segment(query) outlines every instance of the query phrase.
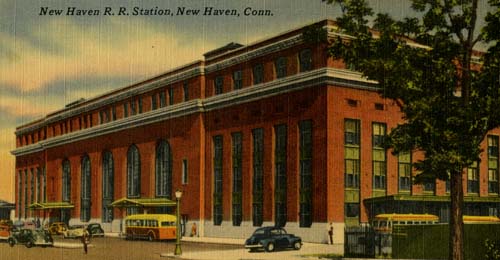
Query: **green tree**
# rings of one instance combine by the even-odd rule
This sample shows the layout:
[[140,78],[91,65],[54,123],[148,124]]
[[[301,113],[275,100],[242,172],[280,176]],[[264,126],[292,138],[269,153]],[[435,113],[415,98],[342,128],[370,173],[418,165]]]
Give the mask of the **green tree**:
[[[329,54],[335,58],[340,58],[368,78],[379,82],[380,95],[395,101],[402,111],[404,121],[391,131],[389,138],[390,145],[395,153],[402,151],[420,151],[425,155],[424,159],[414,163],[415,168],[419,173],[415,178],[415,182],[433,182],[437,179],[450,181],[451,193],[449,258],[455,260],[463,260],[463,222],[462,218],[463,192],[462,171],[479,159],[481,151],[480,144],[485,138],[488,132],[500,125],[500,94],[499,81],[500,47],[498,43],[500,36],[500,0],[490,0],[484,27],[480,30],[476,29],[478,0],[411,0],[412,8],[421,15],[396,21],[387,14],[375,14],[365,0],[322,0],[330,4],[335,4],[341,8],[342,16],[337,18],[339,36],[329,43]],[[480,42],[489,47],[482,53],[475,52],[474,47]],[[318,36],[317,31],[311,30],[306,37],[313,38]]]

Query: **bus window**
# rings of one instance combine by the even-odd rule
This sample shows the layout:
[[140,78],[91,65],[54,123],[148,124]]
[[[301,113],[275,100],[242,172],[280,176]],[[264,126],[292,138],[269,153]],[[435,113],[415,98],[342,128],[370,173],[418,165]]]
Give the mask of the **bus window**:
[[380,221],[379,227],[382,228],[387,227],[387,222],[385,221]]

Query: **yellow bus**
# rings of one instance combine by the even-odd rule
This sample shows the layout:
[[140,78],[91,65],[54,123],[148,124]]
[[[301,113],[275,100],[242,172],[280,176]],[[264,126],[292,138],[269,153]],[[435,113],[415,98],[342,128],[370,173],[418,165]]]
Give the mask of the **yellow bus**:
[[463,222],[466,224],[470,224],[474,223],[475,224],[482,224],[480,223],[489,224],[500,224],[500,218],[493,216],[476,216],[464,215],[463,218]]
[[377,232],[392,232],[392,227],[395,225],[412,225],[433,224],[437,224],[439,221],[439,217],[435,215],[427,214],[398,214],[392,213],[394,214],[380,214],[375,216],[371,223],[373,228]]
[[126,239],[148,239],[149,241],[171,239],[176,239],[176,216],[168,214],[137,214],[125,217],[125,233]]

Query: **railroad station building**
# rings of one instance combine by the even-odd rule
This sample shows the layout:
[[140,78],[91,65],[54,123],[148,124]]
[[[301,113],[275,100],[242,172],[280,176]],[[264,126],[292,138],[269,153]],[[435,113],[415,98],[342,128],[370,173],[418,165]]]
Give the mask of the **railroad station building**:
[[[122,219],[128,214],[144,212],[173,212],[174,191],[182,189],[181,213],[188,228],[196,222],[200,236],[246,238],[259,226],[278,225],[310,242],[326,242],[328,225],[332,221],[334,228],[334,243],[343,246],[345,226],[365,224],[376,213],[429,213],[438,215],[443,222],[448,221],[449,185],[442,181],[425,184],[412,183],[413,170],[412,163],[422,157],[419,153],[393,154],[383,146],[384,136],[402,121],[402,115],[396,103],[380,97],[376,83],[347,68],[343,63],[328,56],[325,44],[305,42],[302,36],[303,26],[245,46],[232,43],[204,54],[204,59],[173,69],[155,77],[94,97],[85,97],[39,119],[16,128],[16,147],[15,192],[16,220],[41,218],[73,224],[100,222],[107,231],[119,232]],[[499,185],[499,129],[489,134],[482,144],[483,152],[480,163],[464,171],[465,189],[465,215],[498,215],[500,208]],[[328,29],[328,38],[338,37],[338,30],[333,21],[325,20],[318,23]]]

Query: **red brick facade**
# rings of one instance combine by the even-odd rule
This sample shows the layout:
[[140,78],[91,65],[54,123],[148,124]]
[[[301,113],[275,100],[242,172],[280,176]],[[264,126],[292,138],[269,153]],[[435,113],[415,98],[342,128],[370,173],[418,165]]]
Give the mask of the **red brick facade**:
[[[160,140],[167,141],[171,150],[172,174],[170,199],[176,189],[183,189],[181,213],[191,221],[198,221],[206,236],[225,236],[242,237],[253,229],[253,129],[263,129],[263,224],[273,224],[275,220],[276,145],[275,126],[286,125],[286,225],[310,241],[324,240],[324,226],[328,222],[336,223],[336,242],[343,243],[342,231],[346,221],[345,202],[355,198],[360,208],[356,222],[367,222],[370,214],[378,211],[363,203],[365,199],[399,194],[398,157],[386,151],[386,188],[374,192],[372,160],[372,123],[384,123],[388,132],[402,120],[399,108],[389,100],[383,100],[375,90],[375,84],[360,77],[357,73],[345,70],[342,63],[329,58],[323,44],[305,44],[300,36],[302,29],[297,29],[251,45],[228,50],[222,49],[200,61],[176,69],[146,81],[94,98],[72,104],[37,121],[18,127],[16,132],[17,148],[13,152],[16,156],[16,217],[21,219],[39,216],[57,218],[59,210],[44,212],[25,210],[34,202],[62,202],[63,160],[69,159],[71,176],[71,203],[75,207],[69,212],[72,222],[80,222],[82,157],[88,155],[90,162],[91,196],[90,217],[92,221],[102,221],[103,153],[108,150],[113,155],[114,187],[113,200],[127,197],[127,153],[132,144],[138,148],[140,156],[140,198],[155,198],[156,148]],[[312,122],[312,188],[311,208],[312,224],[308,227],[299,227],[301,208],[300,123],[306,120]],[[354,119],[360,121],[359,170],[359,189],[345,191],[345,119]],[[232,133],[241,133],[242,221],[241,227],[231,225],[233,184]],[[222,136],[222,225],[213,225],[214,197],[214,136]],[[483,153],[483,161],[480,165],[480,192],[475,196],[488,198],[487,205],[498,212],[498,194],[488,193],[488,153]],[[300,72],[299,52],[307,49],[311,50],[311,68]],[[276,60],[279,56],[287,59],[285,78],[277,78]],[[262,82],[254,86],[254,67],[261,63],[263,68]],[[445,182],[438,181],[432,196],[439,197],[446,195]],[[241,70],[241,89],[234,89],[233,72]],[[424,194],[420,185],[412,185],[407,194],[414,196]],[[220,75],[223,79],[222,94],[215,94],[216,79]],[[125,217],[125,210],[115,208],[113,212],[115,221]],[[182,182],[183,163],[187,162],[187,183]],[[38,179],[31,185],[31,177],[36,175],[40,168],[40,188],[38,193]],[[41,199],[31,199],[32,192],[40,195]],[[324,27],[332,25],[332,21],[322,21]],[[495,130],[492,135],[500,136],[500,130]],[[414,154],[412,160],[418,160],[420,154]],[[489,150],[485,141],[484,150]]]

